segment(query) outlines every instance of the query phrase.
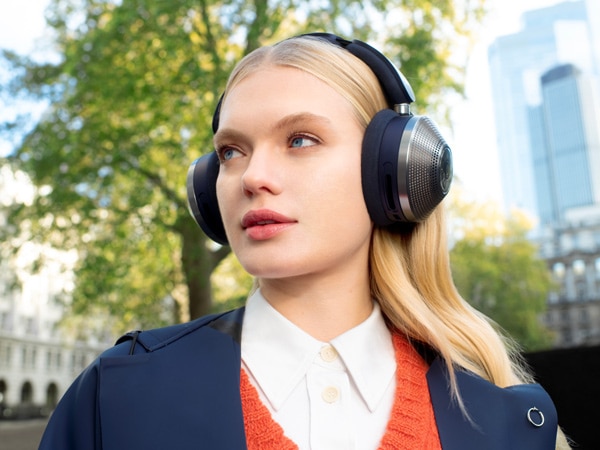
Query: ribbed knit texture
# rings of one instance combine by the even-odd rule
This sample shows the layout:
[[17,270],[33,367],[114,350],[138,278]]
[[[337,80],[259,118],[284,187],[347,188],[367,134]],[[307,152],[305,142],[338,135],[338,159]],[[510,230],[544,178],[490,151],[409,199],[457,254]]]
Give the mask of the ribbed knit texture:
[[[397,364],[395,398],[386,431],[379,446],[379,450],[441,450],[439,438],[426,378],[428,366],[411,345],[401,336],[393,334],[393,342]],[[262,402],[257,391],[250,381],[246,373],[242,368],[240,388],[248,450],[298,450],[298,446],[287,437],[279,424],[274,421],[268,409]]]

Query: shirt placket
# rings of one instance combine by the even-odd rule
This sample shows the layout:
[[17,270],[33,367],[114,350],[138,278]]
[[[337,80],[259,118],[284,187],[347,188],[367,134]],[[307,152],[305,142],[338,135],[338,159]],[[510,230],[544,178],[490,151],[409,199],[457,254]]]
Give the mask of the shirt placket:
[[310,436],[311,450],[350,449],[355,449],[354,433],[349,414],[350,386],[349,377],[345,367],[335,349],[330,345],[325,345],[321,349],[307,372],[307,384],[310,408]]

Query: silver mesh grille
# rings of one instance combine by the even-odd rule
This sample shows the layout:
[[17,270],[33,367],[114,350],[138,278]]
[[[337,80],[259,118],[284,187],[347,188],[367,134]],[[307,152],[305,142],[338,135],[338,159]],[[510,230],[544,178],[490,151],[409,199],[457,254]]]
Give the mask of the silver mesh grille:
[[424,116],[419,118],[413,129],[409,146],[408,173],[408,196],[412,212],[417,220],[424,220],[429,214],[443,199],[447,193],[452,175],[450,165],[441,159],[450,157],[450,149],[433,122],[428,118]]

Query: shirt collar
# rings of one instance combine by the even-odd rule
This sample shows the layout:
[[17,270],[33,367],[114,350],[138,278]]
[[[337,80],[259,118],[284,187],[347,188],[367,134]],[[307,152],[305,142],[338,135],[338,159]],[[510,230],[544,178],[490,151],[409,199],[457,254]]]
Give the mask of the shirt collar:
[[[325,343],[313,338],[295,325],[274,309],[257,290],[247,301],[242,333],[242,360],[274,409],[278,410],[305,375],[309,367]],[[330,343],[339,354],[365,403],[372,412],[376,409],[394,376],[396,364],[392,340],[378,304],[374,301],[374,307],[370,316],[361,324],[333,339]]]

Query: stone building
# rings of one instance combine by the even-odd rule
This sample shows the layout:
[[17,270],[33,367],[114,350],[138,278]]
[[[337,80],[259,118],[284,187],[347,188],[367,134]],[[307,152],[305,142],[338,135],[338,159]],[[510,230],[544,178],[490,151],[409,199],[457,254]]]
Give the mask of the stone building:
[[555,334],[555,347],[569,347],[595,345],[600,344],[600,207],[596,207],[571,210],[568,214],[568,220],[565,225],[555,226],[540,238],[542,259],[546,260],[555,280],[557,287],[548,297],[548,308],[544,319],[545,323]]
[[[106,344],[93,336],[82,337],[68,332],[58,325],[63,316],[64,302],[73,286],[73,266],[76,260],[76,253],[56,249],[30,242],[18,242],[18,251],[14,253],[17,243],[4,241],[0,247],[0,419],[20,418],[48,414],[79,372],[91,362]],[[25,201],[32,188],[25,177],[14,173],[5,166],[0,168],[0,207],[11,201]],[[7,226],[0,211],[0,226]]]

